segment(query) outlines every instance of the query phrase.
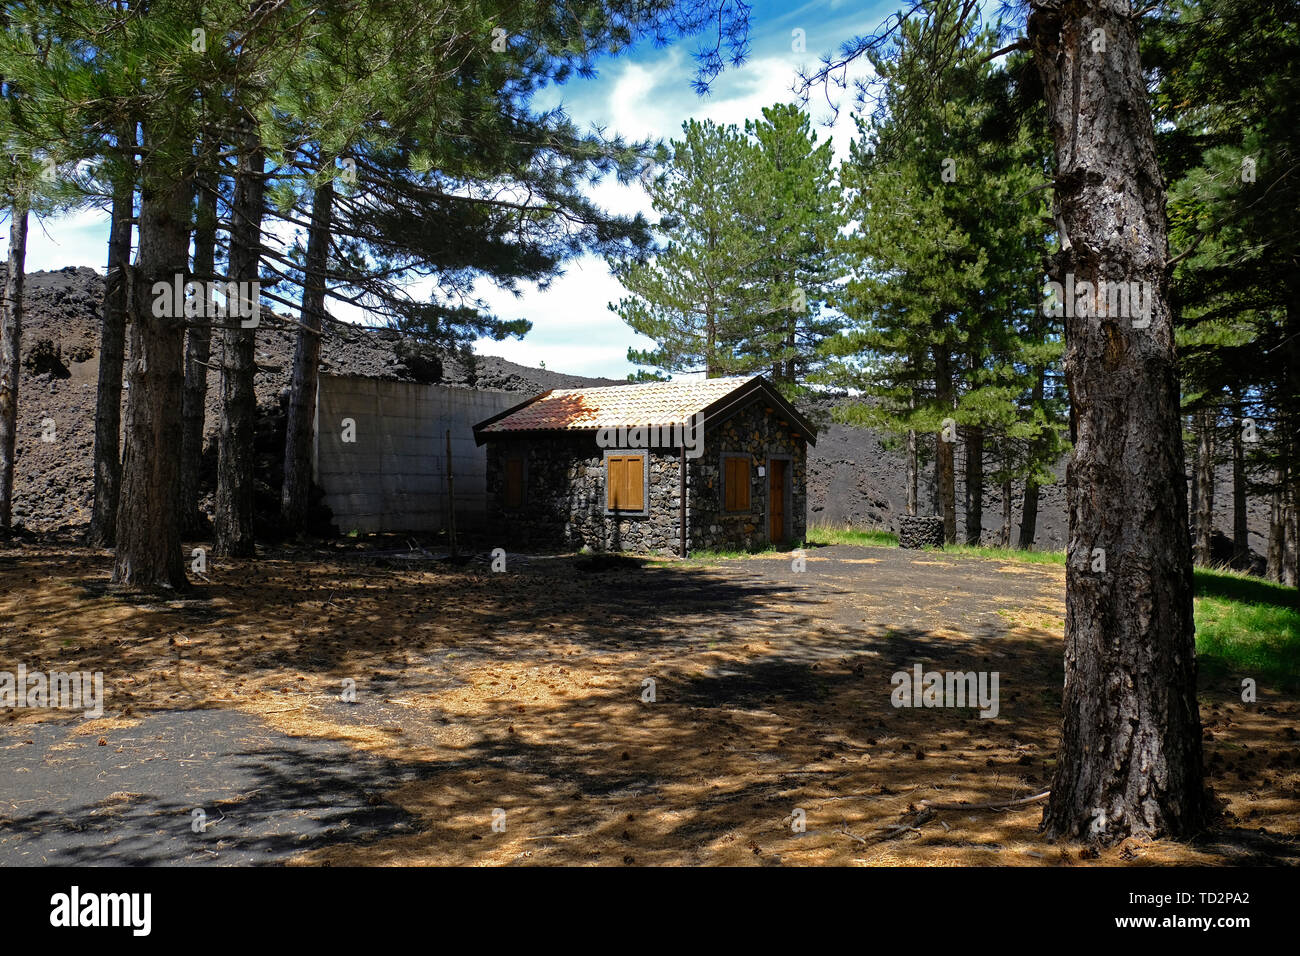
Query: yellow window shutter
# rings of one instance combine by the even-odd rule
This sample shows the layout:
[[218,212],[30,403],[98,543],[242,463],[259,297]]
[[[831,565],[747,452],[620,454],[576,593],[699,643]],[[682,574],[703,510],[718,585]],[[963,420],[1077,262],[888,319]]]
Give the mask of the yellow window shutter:
[[626,460],[626,466],[625,471],[627,476],[626,509],[636,511],[644,510],[644,456],[629,456]]
[[624,480],[623,458],[619,456],[610,456],[606,460],[607,509],[612,510],[622,507],[619,502]]
[[630,455],[628,456],[610,456],[606,458],[607,510],[637,511],[644,511],[644,455]]

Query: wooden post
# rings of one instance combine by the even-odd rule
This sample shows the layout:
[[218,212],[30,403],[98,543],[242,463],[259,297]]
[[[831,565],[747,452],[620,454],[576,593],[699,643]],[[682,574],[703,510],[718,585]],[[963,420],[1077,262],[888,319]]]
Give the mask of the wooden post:
[[449,540],[452,558],[458,556],[456,533],[454,492],[454,482],[452,460],[451,432],[449,428],[446,432],[446,466],[448,490],[449,524]]

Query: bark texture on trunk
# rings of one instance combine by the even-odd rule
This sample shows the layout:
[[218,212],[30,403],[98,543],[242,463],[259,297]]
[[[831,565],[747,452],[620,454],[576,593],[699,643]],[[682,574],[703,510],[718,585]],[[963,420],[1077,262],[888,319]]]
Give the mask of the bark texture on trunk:
[[956,542],[955,485],[954,443],[945,440],[941,433],[936,440],[935,464],[936,472],[936,492],[943,521],[945,543],[952,544]]
[[999,535],[999,546],[1006,549],[1010,546],[1013,512],[1012,498],[1013,492],[1013,482],[1011,476],[1011,454],[1008,446],[1004,445],[1003,467],[1005,476],[1002,482],[1001,492],[1002,496],[1002,523]]
[[723,374],[717,357],[717,326],[715,313],[710,309],[705,316],[706,342],[705,370],[706,378],[714,378],[719,377]]
[[[908,433],[907,456],[907,515],[916,517],[919,499],[918,495],[919,475],[919,453],[918,436],[915,429],[909,429]],[[914,411],[917,407],[918,397],[914,388],[909,401],[909,408]],[[914,363],[917,359],[913,356],[908,359]]]
[[966,454],[964,484],[965,524],[965,540],[968,545],[976,546],[980,544],[982,532],[982,506],[984,486],[983,458],[984,438],[983,427],[973,426],[966,430],[965,447]]
[[[254,388],[256,328],[242,328],[240,320],[227,318],[222,335],[222,412],[219,447],[214,553],[221,556],[252,557],[255,553],[254,522],[254,448],[256,405]],[[232,211],[229,264],[231,281],[252,283],[258,279],[264,184],[264,151],[250,136],[239,160]]]
[[282,515],[289,530],[302,531],[306,523],[311,479],[311,459],[321,341],[320,332],[324,321],[326,286],[325,271],[328,259],[333,197],[332,184],[327,182],[317,188],[313,201],[312,218],[305,261],[306,279],[302,302],[302,326],[297,333],[287,418],[284,476],[281,498]]
[[1300,586],[1300,571],[1297,567],[1300,531],[1297,527],[1297,514],[1300,509],[1300,269],[1290,273],[1287,289],[1286,321],[1282,347],[1284,355],[1280,424],[1283,432],[1282,509],[1283,534],[1280,581],[1291,586]]
[[1215,456],[1215,409],[1207,407],[1199,410],[1196,414],[1197,447],[1196,464],[1196,533],[1194,549],[1194,559],[1197,565],[1208,566],[1211,562],[1211,543],[1213,528],[1213,515],[1215,488],[1214,462]]
[[[1056,195],[1062,251],[1053,264],[1053,280],[1075,282],[1076,300],[1066,314],[1065,374],[1072,401],[1074,450],[1067,474],[1069,532],[1063,723],[1058,760],[1042,825],[1054,836],[1113,843],[1131,835],[1185,837],[1202,829],[1210,813],[1203,773],[1192,615],[1192,568],[1174,341],[1165,270],[1168,254],[1164,195],[1138,48],[1137,26],[1128,0],[1032,1],[1028,29],[1036,65],[1043,80],[1056,161]],[[1149,309],[1148,317],[1108,314],[1108,302],[1076,284],[1104,282],[1139,283]]]
[[96,403],[94,458],[94,502],[88,540],[91,546],[105,548],[115,544],[122,466],[121,441],[122,395],[127,316],[131,292],[130,256],[133,227],[135,185],[133,177],[124,176],[122,181],[114,184],[106,280],[102,308],[102,321]]
[[8,257],[2,300],[0,304],[0,529],[7,530],[12,527],[12,511],[16,457],[17,420],[20,373],[20,348],[23,313],[23,299],[28,221],[28,208],[25,200],[18,200],[11,209],[11,218]]
[[[186,336],[184,398],[182,411],[183,427],[181,450],[181,513],[182,533],[190,538],[204,533],[206,523],[198,508],[200,471],[203,449],[208,374],[211,351],[212,326],[209,318],[201,316],[189,320]],[[193,273],[199,282],[212,282],[215,275],[217,235],[217,184],[214,178],[205,178],[199,183],[194,246]]]
[[146,159],[142,175],[138,264],[130,283],[128,395],[125,416],[125,439],[116,536],[115,583],[140,588],[185,588],[187,584],[182,557],[178,507],[179,495],[184,322],[183,303],[167,299],[158,309],[155,283],[172,288],[187,275],[193,186],[193,169],[178,170],[163,157],[189,152],[190,142],[154,142],[152,129],[146,127],[144,142]]

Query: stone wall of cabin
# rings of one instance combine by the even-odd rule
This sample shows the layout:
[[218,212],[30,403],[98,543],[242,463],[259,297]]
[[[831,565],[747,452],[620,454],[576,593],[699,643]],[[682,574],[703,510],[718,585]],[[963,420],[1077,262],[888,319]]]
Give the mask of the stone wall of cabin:
[[[678,554],[679,548],[680,461],[676,449],[646,449],[648,478],[646,514],[614,515],[605,513],[605,450],[598,446],[593,432],[585,434],[495,438],[487,443],[487,487],[489,510],[497,517],[496,533],[507,547],[569,548],[642,553]],[[513,510],[504,508],[505,459],[517,455],[524,459],[524,500],[522,508]]]
[[[790,543],[802,542],[806,534],[807,499],[806,484],[806,440],[793,429],[792,423],[781,424],[781,410],[774,407],[772,413],[767,413],[764,397],[760,397],[725,421],[711,427],[706,431],[703,456],[688,462],[690,546],[692,550],[758,550],[768,546],[768,475],[759,476],[758,466],[766,468],[772,455],[790,458],[791,492],[787,515]],[[744,512],[727,512],[724,507],[723,456],[730,453],[750,455],[750,508]]]

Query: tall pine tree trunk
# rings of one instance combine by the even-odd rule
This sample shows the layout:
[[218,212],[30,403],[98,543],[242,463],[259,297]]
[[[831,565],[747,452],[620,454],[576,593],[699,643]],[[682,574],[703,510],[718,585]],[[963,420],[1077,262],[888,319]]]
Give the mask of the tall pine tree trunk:
[[[1188,499],[1190,504],[1192,520],[1195,520],[1197,504],[1199,500],[1199,481],[1200,473],[1197,459],[1194,453],[1192,466],[1189,479],[1190,491]],[[1194,443],[1199,445],[1198,414],[1194,413],[1187,419],[1186,430],[1192,434]],[[1195,534],[1193,530],[1192,540],[1193,544],[1193,557],[1195,560]]]
[[[206,523],[198,508],[200,475],[204,441],[207,388],[212,334],[211,319],[205,315],[191,318],[186,333],[185,376],[182,414],[183,426],[181,453],[181,515],[182,533],[189,538],[204,534]],[[204,176],[199,181],[194,244],[193,272],[197,281],[206,283],[214,280],[216,265],[217,228],[217,177]]]
[[982,506],[984,487],[983,456],[984,432],[982,426],[972,426],[966,429],[965,442],[966,457],[964,483],[965,503],[965,540],[968,545],[979,546],[982,533]]
[[1036,535],[1036,523],[1040,489],[1038,484],[1031,477],[1025,480],[1022,504],[1022,516],[1017,544],[1018,549],[1027,550],[1032,549]]
[[1001,489],[1002,497],[1002,523],[999,535],[999,546],[1007,549],[1010,545],[1013,513],[1012,498],[1013,491],[1012,470],[1012,456],[1010,439],[1004,435],[1003,444],[1002,467],[1004,476]]
[[1197,437],[1196,474],[1196,534],[1194,552],[1195,563],[1201,566],[1208,566],[1211,562],[1211,546],[1213,527],[1213,511],[1215,487],[1214,460],[1215,456],[1214,437],[1215,411],[1207,406],[1197,411],[1195,420]]
[[102,309],[102,321],[96,401],[94,459],[94,500],[88,542],[92,547],[109,548],[115,543],[122,468],[121,435],[123,371],[131,276],[130,257],[133,226],[135,190],[134,173],[130,172],[114,183],[106,279]]
[[1009,477],[1002,482],[1002,523],[999,535],[999,547],[1008,548],[1010,544],[1013,511],[1012,506],[1012,498],[1013,488],[1011,479]]
[[1300,512],[1300,270],[1293,269],[1289,275],[1284,335],[1282,348],[1285,359],[1282,364],[1283,370],[1282,407],[1279,417],[1284,430],[1283,449],[1284,460],[1282,513],[1283,533],[1280,580],[1290,586],[1300,586],[1300,570],[1297,566],[1300,556],[1300,530],[1297,526],[1297,517]]
[[1286,482],[1286,472],[1280,466],[1275,472],[1275,481],[1270,500],[1270,518],[1268,544],[1266,560],[1266,575],[1270,580],[1280,583],[1283,578],[1283,568],[1285,544],[1285,515],[1283,490]]
[[1238,570],[1247,570],[1250,564],[1250,555],[1247,518],[1247,497],[1243,427],[1242,423],[1244,410],[1240,389],[1238,389],[1233,412],[1232,454],[1233,458],[1233,555],[1232,566]]
[[915,430],[908,430],[908,451],[907,455],[908,463],[907,488],[907,514],[914,517],[917,513],[918,495],[919,464],[917,434]]
[[[919,468],[919,456],[918,437],[915,429],[909,429],[908,434],[907,457],[907,515],[912,516],[917,516],[918,498]],[[918,397],[914,387],[909,400],[909,408],[914,411],[917,407]],[[916,360],[914,356],[912,360],[914,364]]]
[[[949,439],[945,428],[941,428],[936,437],[936,453],[935,457],[936,485],[943,521],[945,543],[952,544],[956,542],[955,473],[954,448],[955,442]],[[936,398],[945,416],[952,407],[951,358],[943,345],[937,345],[935,351],[936,387]]]
[[722,376],[721,364],[717,354],[717,322],[715,313],[710,309],[705,316],[705,370],[706,378],[713,378]]
[[1300,527],[1297,520],[1298,512],[1295,495],[1296,491],[1293,486],[1289,496],[1290,500],[1284,511],[1284,535],[1281,583],[1290,587],[1297,587],[1300,582],[1300,569],[1297,565],[1300,558]]
[[128,395],[125,416],[125,441],[118,513],[113,582],[139,588],[183,588],[187,585],[182,558],[179,518],[181,419],[183,376],[184,308],[162,289],[171,289],[187,275],[193,192],[192,141],[176,131],[160,142],[152,125],[146,125],[142,174],[138,264],[130,284]]
[[1130,836],[1189,836],[1204,827],[1210,812],[1204,785],[1192,615],[1192,572],[1172,314],[1167,297],[1165,199],[1138,46],[1137,25],[1130,0],[1031,1],[1028,32],[1036,66],[1043,81],[1055,154],[1055,187],[1062,250],[1051,270],[1055,282],[1140,282],[1150,308],[1148,325],[1136,328],[1132,317],[1106,315],[1107,302],[1093,297],[1091,317],[1067,311],[1065,368],[1074,419],[1075,445],[1067,476],[1069,524],[1063,724],[1055,773],[1042,824],[1050,836],[1112,843]]
[[318,187],[313,198],[312,218],[305,261],[306,278],[302,301],[302,327],[298,328],[287,419],[284,476],[281,500],[282,515],[289,531],[303,531],[307,515],[311,477],[311,458],[321,342],[320,332],[323,327],[333,195],[332,183],[326,182]]
[[[1036,526],[1040,487],[1030,474],[1026,479],[1023,492],[1022,515],[1017,547],[1022,550],[1032,549],[1036,535]],[[1032,387],[1031,406],[1035,411],[1042,407],[1045,390],[1046,369],[1039,367]],[[1043,455],[1044,439],[1037,435],[1030,443],[1030,454],[1031,464],[1036,464]]]
[[956,543],[955,485],[954,443],[946,440],[940,435],[936,443],[936,492],[943,521],[945,543]]
[[[254,525],[254,444],[256,417],[255,376],[255,327],[244,328],[239,318],[227,317],[223,331],[222,396],[216,503],[215,554],[232,557],[252,557],[255,552]],[[229,258],[230,280],[241,283],[255,283],[259,273],[264,184],[264,153],[254,131],[246,131],[235,183]]]
[[29,213],[26,199],[20,197],[11,208],[8,260],[0,310],[0,531],[12,528],[12,510],[15,474],[20,370],[20,355],[27,234]]

